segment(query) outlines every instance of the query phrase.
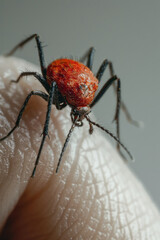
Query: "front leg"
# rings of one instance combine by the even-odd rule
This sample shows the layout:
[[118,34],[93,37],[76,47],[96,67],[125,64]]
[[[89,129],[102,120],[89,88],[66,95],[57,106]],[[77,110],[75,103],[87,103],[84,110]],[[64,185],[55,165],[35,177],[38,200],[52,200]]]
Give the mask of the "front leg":
[[32,35],[22,41],[15,46],[10,52],[5,55],[6,56],[8,57],[9,56],[13,55],[16,51],[17,49],[21,48],[26,44],[33,39],[37,40],[36,41],[37,46],[38,50],[38,52],[40,63],[42,74],[45,79],[46,75],[46,68],[44,56],[43,49],[40,39],[40,38],[38,34],[32,34]]
[[46,93],[39,91],[31,91],[29,95],[26,98],[23,104],[19,113],[14,127],[9,131],[7,135],[1,138],[0,137],[0,141],[2,141],[9,137],[19,125],[21,119],[25,109],[31,97],[34,95],[40,96],[42,98],[46,101],[48,101],[48,95]]
[[[115,118],[114,118],[116,122],[117,134],[117,138],[120,139],[120,135],[119,122],[120,106],[121,102],[121,83],[119,78],[116,77],[118,76],[114,76],[110,78],[104,85],[101,89],[100,91],[94,99],[90,106],[92,108],[95,104],[96,106],[96,104],[104,94],[115,81],[117,82],[117,102],[116,107]],[[118,142],[117,147],[119,151],[120,146]]]
[[87,58],[87,62],[86,66],[91,70],[92,70],[93,63],[95,50],[94,47],[92,47],[80,58],[80,62],[84,62]]
[[36,168],[39,162],[40,157],[44,144],[47,134],[48,136],[48,131],[50,118],[51,108],[53,100],[54,93],[54,89],[56,84],[54,81],[51,86],[49,94],[48,105],[47,109],[46,118],[43,130],[43,136],[41,142],[41,143],[38,154],[36,160],[35,164],[31,177],[34,177],[35,176]]
[[16,83],[17,83],[23,78],[21,77],[28,76],[33,76],[39,80],[39,81],[43,86],[46,90],[48,93],[50,88],[50,87],[45,78],[40,74],[36,72],[22,72],[16,80],[11,80],[11,82]]

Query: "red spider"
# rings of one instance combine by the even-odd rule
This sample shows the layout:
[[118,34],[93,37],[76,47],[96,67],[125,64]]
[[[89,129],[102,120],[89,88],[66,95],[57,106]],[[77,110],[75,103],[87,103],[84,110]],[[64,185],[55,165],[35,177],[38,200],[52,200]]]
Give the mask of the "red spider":
[[[57,173],[58,171],[62,157],[73,130],[75,126],[81,127],[83,124],[83,120],[86,119],[89,123],[89,133],[92,134],[93,130],[93,125],[97,126],[107,133],[116,140],[119,152],[120,145],[127,153],[132,160],[132,155],[124,145],[120,142],[119,137],[119,124],[120,96],[120,80],[113,72],[112,63],[107,60],[104,60],[95,77],[91,70],[92,69],[94,52],[95,51],[93,47],[81,58],[82,63],[87,58],[87,66],[86,66],[80,62],[69,59],[59,59],[54,61],[46,68],[45,64],[43,51],[41,43],[38,34],[34,34],[29,37],[21,42],[12,49],[6,56],[10,56],[19,48],[24,46],[28,42],[32,39],[35,38],[37,44],[42,75],[36,72],[22,72],[16,81],[12,81],[17,83],[24,76],[33,76],[38,79],[45,89],[48,94],[41,91],[31,91],[29,95],[26,98],[18,115],[17,120],[14,127],[10,131],[7,135],[0,139],[0,141],[5,139],[18,127],[24,111],[27,105],[29,100],[33,95],[37,95],[44,99],[48,104],[46,116],[41,143],[32,174],[32,178],[35,174],[36,168],[38,164],[41,153],[45,140],[45,139],[48,134],[49,124],[51,109],[53,103],[59,111],[68,105],[71,107],[71,114],[72,125],[67,136],[60,155],[56,170]],[[116,111],[114,119],[117,124],[117,137],[110,132],[106,129],[98,124],[89,119],[89,114],[91,109],[99,100],[107,90],[116,80],[117,84],[117,102]],[[104,85],[99,92],[95,95],[97,89],[102,76],[107,66],[109,66],[110,73],[111,77]],[[130,121],[133,121],[131,120],[125,106],[123,102],[123,106],[122,107]]]

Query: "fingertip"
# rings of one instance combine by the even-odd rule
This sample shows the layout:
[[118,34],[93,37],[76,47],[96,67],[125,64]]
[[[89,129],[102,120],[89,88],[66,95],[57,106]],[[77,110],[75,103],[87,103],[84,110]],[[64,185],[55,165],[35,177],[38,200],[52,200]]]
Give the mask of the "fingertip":
[[[147,239],[148,234],[151,236],[160,236],[160,232],[158,227],[160,220],[158,211],[146,193],[141,184],[126,166],[118,154],[104,137],[95,129],[93,134],[88,134],[88,125],[86,122],[82,128],[76,128],[70,140],[70,143],[64,155],[60,168],[58,168],[57,164],[62,147],[71,125],[71,122],[68,108],[62,111],[57,111],[53,105],[49,130],[50,139],[47,139],[37,168],[35,177],[30,181],[30,176],[33,170],[35,161],[40,144],[39,132],[42,132],[45,116],[47,104],[40,100],[35,98],[28,107],[19,129],[11,138],[15,150],[11,152],[10,144],[8,142],[8,151],[4,153],[5,143],[1,151],[3,163],[8,159],[9,169],[4,182],[5,170],[3,164],[1,178],[3,182],[2,188],[0,190],[0,202],[3,224],[14,208],[10,217],[9,228],[14,235],[13,239],[28,239],[46,235],[48,239],[83,239],[85,235],[89,239],[93,238],[98,239],[131,239],[130,236],[135,240],[139,236]],[[7,95],[3,91],[3,98],[8,103],[2,106],[2,113],[8,123],[7,129],[14,124],[18,112],[28,92],[32,89],[42,87],[32,78],[27,78],[27,81],[22,82],[8,91]],[[5,80],[8,81],[19,74],[19,69],[26,68],[26,63],[21,60],[9,59],[3,59],[4,65],[0,64],[1,69],[0,73],[6,87],[2,91],[6,90],[7,86]],[[14,179],[19,175],[19,180],[17,183]],[[17,184],[13,184],[14,180]]]

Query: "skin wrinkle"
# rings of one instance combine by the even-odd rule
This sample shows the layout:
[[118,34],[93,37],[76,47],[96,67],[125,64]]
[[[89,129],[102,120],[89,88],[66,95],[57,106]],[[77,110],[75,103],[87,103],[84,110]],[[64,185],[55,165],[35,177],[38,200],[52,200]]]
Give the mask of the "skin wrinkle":
[[[64,218],[64,215],[65,217],[68,211],[68,208],[70,203],[69,200],[65,206],[65,208],[62,214],[60,219],[59,219],[54,227],[56,229],[57,228],[58,229],[59,228],[58,225],[61,225],[61,218]],[[74,194],[74,190],[70,196],[72,198]],[[61,194],[61,198],[62,200],[62,196]],[[65,231],[65,230],[64,229],[64,231]]]
[[[76,164],[74,164],[72,165],[74,169],[72,169],[72,172],[76,172],[74,170],[76,166],[77,168]],[[82,141],[82,136],[81,136],[79,145],[81,145],[81,144],[83,140]],[[76,148],[76,151],[79,151],[79,148]],[[73,195],[74,194],[76,195],[76,191],[75,193],[73,191]],[[81,228],[81,231],[83,231],[83,228]],[[72,194],[70,197],[73,198]],[[83,197],[83,192],[81,194]],[[78,152],[75,154],[78,155]],[[81,196],[78,198],[81,199]],[[79,232],[75,235],[77,236],[77,235]],[[82,185],[81,188],[83,189]],[[90,214],[91,213],[87,214],[90,215]],[[74,167],[74,165],[75,165],[75,166]],[[71,175],[72,177],[72,174]],[[83,184],[84,186],[84,183]],[[84,189],[85,189],[85,188],[84,187]],[[89,212],[89,211],[88,210],[88,212]],[[91,211],[90,210],[90,212],[91,212]],[[88,216],[88,218],[89,218],[89,217]],[[74,235],[74,237],[75,237],[75,236]],[[62,238],[63,240],[63,237]]]
[[[103,171],[103,168],[101,168],[101,171],[102,171],[103,180],[100,181],[105,182],[104,171]],[[106,192],[107,190],[106,190],[105,193],[103,194],[104,198],[101,196],[102,201],[103,199],[106,198],[107,195],[109,196],[108,194],[106,194]],[[111,205],[109,204],[109,208],[111,212]],[[107,200],[108,203],[110,203],[110,199]],[[109,215],[111,216],[111,221],[112,221],[112,214]],[[108,189],[106,188],[106,189]],[[101,165],[102,166],[102,165]]]
[[[101,227],[102,217],[101,218],[102,214],[100,213],[100,217],[98,226],[96,226],[97,230],[100,225]],[[96,184],[94,184],[95,191],[95,195],[98,195],[98,191],[99,192]],[[95,183],[94,176],[93,172],[91,170],[92,180],[93,178],[93,183]],[[95,231],[94,236],[96,236],[96,228]],[[93,209],[90,209],[90,214],[92,211],[91,210]],[[90,167],[92,170],[91,166]],[[91,218],[91,217],[90,216],[90,218]],[[88,219],[89,221],[89,218]],[[98,233],[97,234],[98,236]],[[96,238],[95,237],[95,239],[96,239]]]
[[[139,216],[144,217],[143,214],[143,212],[138,213],[140,212],[137,213],[136,211],[136,215],[133,219],[132,217],[132,220],[137,219],[137,221],[138,223],[139,220]],[[135,201],[131,201],[129,205],[131,206],[136,204],[134,203],[137,203],[139,201],[139,197],[135,197],[137,198],[133,200]],[[131,228],[132,227],[132,223],[135,224],[136,222],[136,221],[131,221],[130,225],[128,222],[129,227]],[[139,228],[139,231],[137,228],[137,232],[140,232],[140,228],[139,227],[141,226],[139,225],[136,226]]]
[[[94,181],[93,173],[92,175],[93,181]],[[88,220],[91,218],[89,215]],[[80,230],[83,231],[83,229]],[[90,212],[92,212],[91,210]],[[91,166],[90,165],[90,167],[91,167]],[[91,172],[92,173],[92,170]],[[93,183],[93,184],[94,184],[95,183]],[[98,192],[98,191],[97,190],[97,192]]]
[[[129,235],[124,236],[122,237],[126,237],[129,238],[129,236],[132,240],[133,237],[132,232],[129,226],[128,217],[128,215],[126,214],[125,216],[124,214],[125,218],[125,224],[123,222],[122,223],[123,219],[122,220],[121,222],[120,206],[121,205],[118,205],[119,209],[118,207],[119,219],[118,217],[119,221],[119,229],[123,230],[125,227],[126,224],[126,227],[128,224],[128,228],[126,229],[128,229],[128,233]],[[124,191],[125,194],[126,189],[125,187],[122,192]],[[125,195],[124,193],[124,198],[126,201]],[[120,193],[117,193],[117,197],[118,199],[118,194]],[[127,213],[127,210],[126,212]]]
[[[74,199],[74,195],[76,195],[76,191],[73,191],[71,195],[70,194],[70,199]],[[75,224],[78,220],[79,219],[75,220],[74,221],[69,227],[70,227]],[[66,230],[67,232],[69,228],[67,229],[66,229],[63,233],[60,238],[64,239],[63,238],[63,234],[65,234]],[[68,207],[69,209],[70,202],[70,200],[67,205],[64,207],[67,208]],[[67,211],[66,209],[63,213],[62,218],[65,214],[66,210]],[[55,227],[59,224],[57,223]],[[69,220],[69,215],[68,218]],[[77,187],[78,187],[78,186],[77,185]],[[81,185],[81,187],[82,187],[82,186]],[[80,197],[80,199],[81,199],[81,198]],[[72,208],[72,210],[73,210],[73,209]],[[70,217],[71,217],[71,216],[70,215]],[[60,220],[59,219],[59,221],[60,221]],[[74,235],[74,237],[75,237],[75,236]]]
[[[139,233],[140,231],[142,235],[142,228],[140,228],[141,224],[137,225],[139,226]],[[137,222],[140,222],[140,218],[137,218]],[[146,209],[144,209],[143,212],[146,212]],[[143,214],[141,214],[141,218],[142,216],[144,218]],[[148,205],[147,202],[146,205]],[[143,227],[145,225],[144,223]],[[145,201],[144,204],[145,206]],[[147,216],[149,213],[148,211],[148,213]],[[137,188],[137,190],[138,190],[138,189]],[[140,199],[139,198],[139,200],[140,200]],[[138,206],[138,203],[137,204]],[[149,210],[149,209],[148,208],[148,210]],[[143,220],[143,222],[144,222],[144,221]],[[153,223],[152,222],[152,224],[153,224]]]
[[[77,167],[77,165],[73,163],[72,166],[72,172],[75,172],[75,170]],[[67,185],[69,182],[69,181],[72,182],[70,178],[68,178],[65,184]],[[66,193],[61,192],[61,199],[63,199],[63,198],[65,194]],[[72,190],[72,195],[70,195],[70,198],[72,198],[74,194],[77,194],[73,191]],[[79,148],[76,148],[77,153],[74,155],[79,155],[78,152],[79,152]],[[65,206],[66,208],[70,203],[69,201],[67,205],[67,206]],[[72,176],[72,173],[70,173],[70,176]],[[81,145],[81,142],[78,144]],[[65,214],[65,210],[64,213],[62,214]],[[57,207],[58,206],[54,207],[57,208]],[[81,139],[80,141],[82,141]],[[58,222],[57,223],[58,225]]]
[[[112,223],[112,210],[111,209],[109,210],[110,218],[106,223],[106,224],[110,224],[111,221]],[[103,224],[103,220],[104,222],[103,218],[103,216],[101,220],[102,224],[100,225],[99,223],[99,227],[101,227]],[[102,213],[103,212],[105,208],[106,207],[103,207],[104,209],[102,209]],[[109,208],[111,206],[109,203]],[[114,229],[113,226],[112,229]],[[108,200],[109,202],[109,197]],[[109,220],[110,220],[110,221],[109,222]],[[104,223],[105,225],[105,222]],[[101,231],[102,231],[102,230],[101,229]],[[103,231],[104,231],[104,230],[103,229]],[[108,230],[108,232],[109,232],[109,231]]]
[[[72,198],[72,195],[76,194],[76,192],[75,194],[73,190],[72,193],[73,194],[69,196],[71,197],[69,198]],[[68,202],[67,206],[71,203],[69,202]],[[62,194],[61,197],[62,198],[63,198]],[[69,175],[72,176],[72,174]],[[71,181],[70,178],[69,181]],[[64,192],[63,195],[65,194]],[[75,166],[76,168],[76,165]],[[68,182],[67,183],[68,185]]]
[[[65,230],[57,240],[65,239],[64,238],[65,234],[71,230],[72,231],[74,225],[76,225],[79,221],[79,219],[77,219],[72,225],[68,227],[69,228]],[[74,238],[78,235],[77,234],[73,236],[72,235],[72,239],[76,239]],[[52,239],[51,238],[51,240],[52,240]]]
[[[84,223],[79,224],[79,219],[77,219],[69,226],[68,227],[68,228],[63,231],[63,232],[58,239],[65,239],[63,238],[67,236],[64,235],[70,235],[69,232],[71,231],[72,233],[73,229],[75,229],[76,228],[77,230],[77,225],[78,225],[82,226],[83,224]],[[79,235],[77,232],[75,235],[75,232],[73,236],[72,234],[72,237],[74,240],[77,235],[78,234]]]
[[[66,189],[64,187],[62,192],[61,190],[60,198],[59,201],[62,200],[63,202],[63,197],[64,199]],[[69,206],[69,201],[66,206],[65,204],[65,209],[63,213],[64,214],[60,216],[63,217],[65,215],[65,211],[67,211],[67,207]],[[69,182],[72,182],[70,178],[68,178],[65,184],[67,185]],[[70,196],[71,199],[75,193],[73,190]],[[60,220],[58,221],[57,222],[54,228],[57,228],[57,224],[58,225]],[[55,209],[58,209],[58,204],[59,204],[57,201],[57,206],[56,204]],[[76,165],[73,166],[76,167]],[[69,175],[72,176],[72,174]]]
[[[86,218],[85,216],[85,222],[87,222],[88,224],[87,225],[87,229],[89,227],[89,221],[91,217],[90,216],[93,209],[94,211],[95,201],[92,201],[90,208],[88,209],[88,213]],[[84,233],[82,232],[86,229],[86,225],[84,223],[81,229],[80,229],[74,237],[78,237],[77,236],[81,234],[79,233]]]
[[[67,207],[70,211],[71,213],[71,210],[75,212],[76,209],[73,209],[69,207],[71,204],[71,203],[69,200],[67,204],[65,207],[66,208]],[[69,216],[69,213],[68,216],[68,223],[70,225],[70,226],[74,224],[76,220],[74,220],[74,222],[70,224],[69,223],[70,222],[72,221],[70,221],[69,222],[69,217],[70,219],[71,220],[73,220],[71,218],[73,217]],[[70,194],[70,198],[71,200],[74,196],[75,193],[77,193],[73,191],[71,195]],[[67,210],[63,212],[63,216],[65,216],[65,212],[68,210],[66,209]],[[56,225],[57,225],[57,224],[56,223]],[[65,229],[65,231],[66,231],[66,230]]]
[[[120,204],[117,204],[118,208],[117,213],[118,211],[117,218],[118,220],[119,218],[119,223],[120,227],[120,229],[122,225],[120,215],[121,217],[120,212]],[[119,195],[118,188],[115,188],[116,194],[117,199],[116,199],[118,203],[118,197]],[[114,176],[112,176],[112,180],[114,180],[116,186],[115,175],[111,174]],[[132,240],[132,234],[129,228],[128,227],[130,236],[129,236]],[[126,215],[122,214],[125,216],[125,222],[127,222],[127,219],[126,221],[127,217],[127,213]],[[121,192],[126,191],[126,189],[122,189],[124,190],[121,190]],[[126,201],[125,197],[125,193],[124,196],[124,198]],[[111,200],[110,198],[110,201],[112,204]]]
[[[91,137],[88,132],[88,126],[86,122],[82,128],[76,130],[71,138],[70,145],[65,153],[59,173],[55,174],[55,169],[60,150],[58,140],[63,144],[66,134],[71,124],[68,111],[57,111],[53,105],[52,110],[51,118],[55,119],[55,125],[51,120],[50,127],[50,138],[46,141],[43,154],[34,179],[29,180],[34,161],[28,163],[27,156],[27,148],[24,153],[24,166],[17,166],[21,174],[22,182],[19,182],[17,191],[19,196],[25,190],[12,216],[12,223],[13,239],[17,240],[22,239],[22,232],[26,239],[50,239],[82,239],[135,240],[152,240],[159,239],[160,233],[159,227],[160,219],[159,214],[140,184],[130,172],[115,152],[96,129]],[[42,100],[42,108],[39,104],[31,105],[39,102],[39,98],[31,102],[22,120],[19,128],[14,135],[23,138],[26,146],[27,131],[29,131],[29,126],[34,126],[38,120],[39,126],[35,128],[30,136],[31,140],[31,151],[34,151],[33,155],[28,155],[35,160],[41,138],[39,130],[42,130],[41,122],[44,123],[46,108],[46,103]],[[17,96],[24,100],[26,94],[33,86],[29,77],[17,86]],[[34,114],[39,116],[34,122],[29,121],[30,118],[34,118]],[[19,109],[18,107],[13,109],[16,118]],[[26,83],[27,82],[27,89],[25,93],[22,91]],[[15,197],[13,196],[9,199],[16,203]],[[22,89],[20,96],[18,89]],[[11,79],[11,75],[9,75],[7,80]],[[39,227],[34,223],[38,221]],[[32,138],[34,132],[36,138]],[[15,144],[21,144],[21,140]],[[49,156],[53,149],[53,155]],[[10,187],[10,183],[8,183],[8,190]],[[6,101],[10,102],[7,96]],[[11,174],[14,170],[10,169]],[[39,84],[37,89],[40,89]],[[14,96],[10,95],[11,99]],[[22,179],[25,175],[25,180]]]
[[[112,210],[111,205],[112,207],[110,199],[110,194],[106,194],[106,196],[104,192],[104,198],[108,197],[107,198],[108,206],[110,214],[110,222],[108,223],[112,223],[113,221],[113,219]],[[102,173],[102,175],[105,183],[104,171],[103,173],[103,168],[101,168],[102,170],[101,169]],[[112,229],[114,229],[113,226],[114,226],[113,224]],[[107,190],[107,185],[106,188]]]
[[100,228],[103,222],[102,212],[101,210],[101,214],[99,222],[96,227],[95,231],[94,235],[92,236],[96,239],[99,239],[97,238],[99,234],[102,233],[103,233],[102,230],[101,231],[100,233],[100,231],[100,230],[99,230],[96,231],[97,228],[98,230]]
[[[108,206],[109,210],[110,208],[110,214],[111,212],[110,217],[110,222],[113,222],[112,215],[112,209],[111,205],[112,207],[110,199],[110,194],[107,193],[107,186],[106,184],[106,188],[104,192],[104,198],[101,200],[105,200],[103,199],[107,198]],[[102,182],[106,183],[105,182],[105,176],[102,165],[101,163],[100,168],[102,173],[102,177],[103,177],[101,181]],[[111,176],[110,175],[110,179],[113,179]],[[108,180],[110,181],[112,180]]]
[[[111,180],[111,182],[113,178],[114,179],[112,176]],[[116,174],[111,174],[114,176]],[[109,202],[111,202],[110,200]],[[115,185],[116,185],[116,184],[115,183]],[[116,190],[116,192],[117,192],[117,191]],[[110,194],[109,195],[110,197]],[[118,206],[119,206],[119,205],[118,204]],[[111,207],[110,208],[111,210]],[[119,210],[118,211],[119,213]]]

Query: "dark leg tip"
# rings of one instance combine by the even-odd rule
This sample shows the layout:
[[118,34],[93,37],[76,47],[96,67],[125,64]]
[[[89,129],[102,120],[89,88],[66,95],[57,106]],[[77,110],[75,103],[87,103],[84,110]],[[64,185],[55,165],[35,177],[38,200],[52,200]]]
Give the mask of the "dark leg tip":
[[32,178],[34,178],[35,177],[36,167],[34,167],[31,177]]
[[57,175],[59,169],[59,165],[57,165],[56,172]]

